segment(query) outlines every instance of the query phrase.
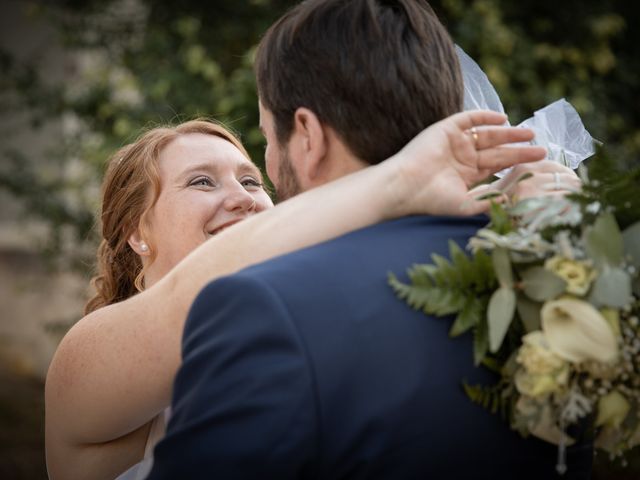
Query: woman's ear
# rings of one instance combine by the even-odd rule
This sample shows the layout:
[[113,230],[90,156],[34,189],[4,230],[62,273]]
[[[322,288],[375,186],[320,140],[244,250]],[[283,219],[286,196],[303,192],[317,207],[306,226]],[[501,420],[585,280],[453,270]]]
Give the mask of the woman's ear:
[[136,229],[134,233],[129,236],[128,241],[129,246],[133,249],[135,253],[143,257],[150,255],[150,249],[148,245],[142,238],[138,229]]
[[311,185],[316,184],[318,180],[318,176],[322,174],[327,151],[327,137],[324,126],[320,121],[315,113],[307,108],[299,107],[294,114],[294,126],[291,138],[289,144],[291,155],[291,160],[303,188],[306,189]]

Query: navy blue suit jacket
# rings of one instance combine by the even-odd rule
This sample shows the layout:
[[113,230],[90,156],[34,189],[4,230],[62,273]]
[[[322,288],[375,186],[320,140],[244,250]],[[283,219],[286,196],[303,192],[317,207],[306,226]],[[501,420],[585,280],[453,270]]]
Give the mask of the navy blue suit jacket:
[[[469,219],[409,217],[364,229],[337,239],[260,264],[209,284],[197,297],[186,324],[183,341],[183,361],[174,386],[173,413],[166,438],[157,446],[151,479],[197,478],[236,479],[433,479],[549,479],[555,477],[556,448],[533,438],[523,439],[497,416],[472,403],[461,389],[461,381],[492,383],[495,379],[487,370],[473,366],[471,336],[449,339],[450,320],[428,317],[397,299],[387,282],[388,271],[402,276],[411,264],[429,262],[431,252],[447,256],[449,238],[464,247],[469,236],[486,223],[486,218]],[[570,449],[568,478],[588,478],[592,459],[591,445],[586,444]]]

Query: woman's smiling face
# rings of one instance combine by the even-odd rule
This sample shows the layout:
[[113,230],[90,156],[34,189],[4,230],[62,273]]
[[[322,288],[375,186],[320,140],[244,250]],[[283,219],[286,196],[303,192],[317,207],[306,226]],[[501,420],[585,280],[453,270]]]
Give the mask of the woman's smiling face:
[[262,176],[258,168],[250,161],[230,142],[217,136],[199,133],[182,134],[169,143],[161,152],[158,159],[158,168],[160,176],[160,194],[149,215],[149,228],[145,232],[157,255],[150,268],[156,281],[200,244],[223,229],[256,213],[273,206],[272,201],[264,189]]

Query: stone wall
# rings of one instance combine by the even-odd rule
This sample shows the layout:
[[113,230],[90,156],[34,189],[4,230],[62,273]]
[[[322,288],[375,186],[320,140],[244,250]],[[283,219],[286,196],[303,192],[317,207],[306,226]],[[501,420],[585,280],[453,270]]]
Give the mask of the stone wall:
[[0,251],[0,326],[0,358],[13,372],[44,378],[50,361],[60,338],[69,327],[80,318],[86,294],[88,280],[79,275],[69,272],[51,272],[37,253],[6,249]]

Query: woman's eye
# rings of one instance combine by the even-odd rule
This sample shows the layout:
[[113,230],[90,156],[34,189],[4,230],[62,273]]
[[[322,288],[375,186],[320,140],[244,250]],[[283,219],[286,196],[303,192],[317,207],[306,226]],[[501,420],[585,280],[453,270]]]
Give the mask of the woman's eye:
[[190,182],[189,186],[202,186],[211,187],[213,186],[213,182],[209,178],[205,177],[198,177]]
[[259,180],[249,177],[251,178],[246,178],[241,180],[241,184],[245,187],[253,187],[260,188],[264,185]]

